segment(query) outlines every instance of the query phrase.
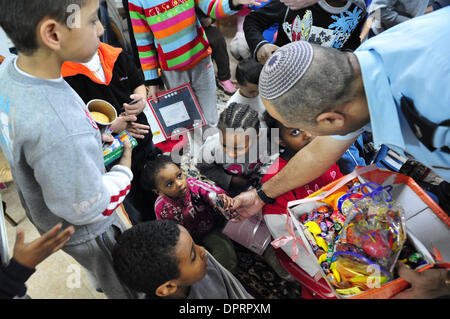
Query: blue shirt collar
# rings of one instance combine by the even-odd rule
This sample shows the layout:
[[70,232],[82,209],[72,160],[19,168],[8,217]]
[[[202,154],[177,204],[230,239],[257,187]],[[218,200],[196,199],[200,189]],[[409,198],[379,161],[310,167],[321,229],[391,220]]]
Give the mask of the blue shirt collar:
[[382,144],[394,146],[403,150],[405,149],[405,144],[400,123],[400,118],[395,100],[390,88],[389,80],[383,69],[383,64],[381,59],[375,51],[371,50],[369,51],[358,51],[354,52],[360,64],[367,101],[370,114],[370,125],[375,145],[377,148]]

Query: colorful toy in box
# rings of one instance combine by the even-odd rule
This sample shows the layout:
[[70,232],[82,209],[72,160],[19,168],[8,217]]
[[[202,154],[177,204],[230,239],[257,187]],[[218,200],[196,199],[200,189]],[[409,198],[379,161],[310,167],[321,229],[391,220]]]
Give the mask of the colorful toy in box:
[[104,163],[105,166],[110,164],[111,163],[122,156],[123,152],[123,142],[125,139],[129,139],[132,148],[133,148],[137,146],[137,142],[135,138],[130,135],[127,131],[123,131],[123,132],[115,137],[113,142],[109,144],[106,144],[103,149]]
[[344,209],[353,203],[349,199],[359,199],[364,195],[357,193],[348,193],[350,189],[356,187],[360,185],[359,180],[356,178],[351,181],[342,187],[326,198],[321,201],[325,203],[329,206],[335,210],[339,210],[342,214]]
[[371,182],[362,184],[354,180],[351,184],[343,187],[332,195],[323,200],[325,204],[312,212],[301,216],[300,220],[306,228],[305,235],[310,243],[328,280],[335,288],[336,292],[342,295],[350,295],[357,294],[372,288],[374,282],[381,285],[391,279],[394,266],[406,239],[403,211],[392,199],[390,192],[392,186],[383,187]]

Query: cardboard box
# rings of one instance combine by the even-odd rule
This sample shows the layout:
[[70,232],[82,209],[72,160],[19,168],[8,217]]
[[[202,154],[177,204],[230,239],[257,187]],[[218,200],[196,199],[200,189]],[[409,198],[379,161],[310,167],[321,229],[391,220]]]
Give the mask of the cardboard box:
[[[429,252],[437,248],[441,254],[444,262],[450,261],[450,220],[447,214],[409,177],[373,166],[367,166],[356,170],[351,174],[347,175],[325,187],[307,198],[289,203],[287,215],[265,215],[265,219],[273,237],[278,238],[271,243],[279,243],[281,238],[290,239],[290,241],[280,246],[287,255],[291,257],[296,264],[310,276],[318,281],[323,277],[331,289],[338,298],[344,297],[336,293],[333,287],[328,281],[305,235],[305,227],[296,219],[302,214],[309,213],[314,207],[323,206],[316,201],[325,198],[333,192],[333,188],[338,189],[348,181],[356,177],[362,182],[372,181],[383,186],[390,185],[394,186],[391,192],[393,198],[405,209],[406,228],[408,236],[413,242],[416,248],[425,256],[430,265],[436,262]],[[377,291],[383,290],[385,286],[392,291],[392,281],[377,289]],[[381,292],[384,297],[393,295]],[[369,299],[371,294],[363,293]]]

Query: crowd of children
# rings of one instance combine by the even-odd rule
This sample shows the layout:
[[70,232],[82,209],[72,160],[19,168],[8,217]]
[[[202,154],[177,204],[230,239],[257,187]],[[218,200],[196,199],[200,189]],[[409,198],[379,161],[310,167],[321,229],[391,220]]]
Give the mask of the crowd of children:
[[[308,132],[286,127],[268,114],[259,96],[258,83],[262,66],[276,49],[290,42],[302,40],[341,50],[358,48],[367,10],[365,1],[320,1],[305,8],[291,9],[279,0],[272,0],[260,9],[261,3],[254,0],[190,0],[168,1],[129,0],[127,9],[137,47],[138,64],[131,53],[99,41],[104,31],[98,18],[99,0],[17,1],[12,4],[5,0],[1,0],[0,24],[14,43],[19,55],[5,60],[0,70],[0,108],[2,113],[1,146],[12,167],[13,176],[28,217],[41,233],[56,232],[53,227],[60,222],[66,228],[57,246],[76,259],[95,280],[96,286],[109,298],[139,298],[143,292],[147,298],[186,298],[253,299],[233,273],[239,262],[232,240],[221,232],[229,219],[220,213],[232,207],[233,197],[251,188],[256,188],[276,175],[300,150],[314,139]],[[181,166],[153,145],[151,129],[144,111],[147,99],[186,83],[190,84],[210,128],[218,131],[205,139],[199,152],[192,154],[196,169],[211,182],[185,176]],[[119,116],[111,127],[114,135],[126,130],[139,141],[133,151],[127,141],[122,159],[104,168],[101,144],[112,138],[101,134],[85,105],[92,99],[103,99],[112,104]],[[205,18],[218,19],[241,12],[244,5],[247,10],[243,28],[252,57],[239,61],[235,71],[237,90],[230,82],[229,58],[223,37],[215,47],[208,43],[218,30]],[[329,168],[321,177],[280,197],[263,208],[262,214],[284,214],[289,201],[303,198],[343,176],[339,163]],[[215,76],[211,56],[217,61],[219,83],[231,96],[223,112],[218,113]],[[269,247],[265,259],[281,278],[293,280],[276,260],[273,248]],[[80,26],[67,26],[70,17],[65,8],[71,4],[80,5]],[[123,202],[133,225],[129,230],[114,211]],[[279,25],[275,44],[266,41],[261,33],[275,24]],[[210,194],[218,195],[219,201],[212,201]],[[29,263],[31,270],[38,263]]]

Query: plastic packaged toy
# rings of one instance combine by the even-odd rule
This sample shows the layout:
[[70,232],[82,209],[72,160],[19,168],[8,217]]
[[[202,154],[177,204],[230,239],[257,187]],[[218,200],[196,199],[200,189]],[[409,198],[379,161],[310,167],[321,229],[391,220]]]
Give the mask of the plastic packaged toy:
[[[383,186],[370,182],[362,184],[354,182],[347,189],[347,193],[338,192],[334,194],[333,198],[327,198],[322,201],[328,203],[315,209],[311,213],[300,216],[300,221],[305,227],[305,235],[310,244],[329,283],[334,286],[337,293],[344,296],[357,294],[370,289],[377,285],[382,285],[393,278],[393,270],[406,239],[406,231],[403,214],[403,209],[393,201],[390,192],[393,186]],[[410,253],[407,258],[417,263],[421,257]]]
[[103,148],[104,165],[106,166],[110,164],[122,156],[123,152],[123,142],[125,139],[129,139],[132,148],[136,147],[137,146],[137,142],[135,138],[130,135],[127,131],[123,131],[123,132],[115,137],[113,142],[109,144],[105,144]]

